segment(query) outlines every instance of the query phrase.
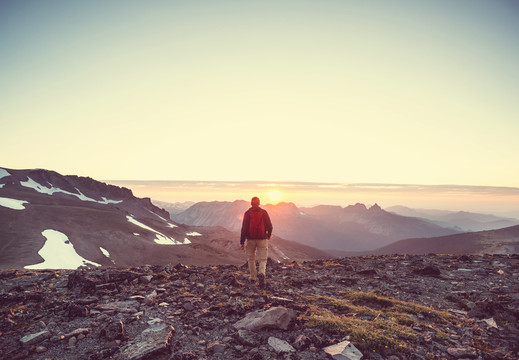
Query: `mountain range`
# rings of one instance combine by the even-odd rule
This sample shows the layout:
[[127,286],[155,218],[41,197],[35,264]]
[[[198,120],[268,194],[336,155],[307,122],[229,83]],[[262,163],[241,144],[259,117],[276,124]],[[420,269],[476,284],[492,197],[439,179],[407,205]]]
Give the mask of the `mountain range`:
[[391,206],[385,210],[396,214],[410,217],[414,217],[426,220],[443,227],[450,228],[462,232],[474,231],[493,230],[512,226],[519,225],[519,219],[501,217],[490,214],[485,214],[463,211],[452,211],[428,209],[414,209],[403,206]]
[[[362,251],[373,250],[398,240],[414,237],[426,237],[448,235],[455,234],[456,230],[445,228],[422,219],[408,217],[390,213],[382,209],[376,204],[368,208],[362,204],[351,205],[346,207],[321,205],[309,208],[298,208],[294,203],[280,203],[276,205],[267,204],[264,207],[269,213],[274,225],[274,233],[283,238],[321,249],[330,250],[353,251]],[[199,202],[182,212],[170,215],[172,219],[178,223],[199,226],[221,226],[231,231],[240,232],[242,215],[250,206],[248,202],[242,200],[231,202]]]
[[[63,268],[74,269],[80,266],[111,266],[124,267],[181,263],[194,265],[229,264],[243,264],[246,258],[238,245],[242,216],[250,205],[247,201],[184,203],[176,204],[160,203],[160,208],[148,198],[136,198],[130,189],[107,184],[88,177],[64,175],[44,169],[18,170],[0,168],[0,268]],[[264,205],[274,224],[274,235],[269,247],[269,257],[276,262],[301,261],[349,255],[408,253],[412,254],[435,253],[477,254],[486,253],[518,253],[518,226],[462,234],[459,230],[443,227],[429,219],[399,215],[382,209],[376,204],[368,208],[364,205],[299,207],[292,203],[280,203],[276,205]],[[490,215],[479,219],[483,221],[495,219]],[[468,213],[472,219],[479,214]]]
[[[18,170],[0,168],[0,268],[76,268],[83,265],[98,266],[136,266],[150,264],[186,263],[193,264],[241,264],[245,261],[243,252],[239,248],[239,236],[221,227],[200,227],[178,224],[169,219],[169,213],[153,204],[149,198],[136,198],[129,189],[106,184],[87,177],[64,176],[56,172],[42,169]],[[304,260],[326,257],[325,253],[300,244],[276,238],[276,245],[271,247],[270,257],[274,260]]]
[[439,237],[406,239],[398,241],[370,252],[371,255],[390,254],[427,254],[431,253],[450,254],[519,254],[519,225],[500,229],[474,232],[463,233],[452,235]]

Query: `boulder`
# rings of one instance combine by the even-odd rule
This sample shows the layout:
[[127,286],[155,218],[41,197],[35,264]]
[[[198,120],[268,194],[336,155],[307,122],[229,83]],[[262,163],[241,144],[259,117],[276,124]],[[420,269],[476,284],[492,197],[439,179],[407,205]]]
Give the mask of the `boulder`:
[[506,311],[502,305],[502,304],[498,302],[485,299],[486,300],[476,302],[467,315],[468,317],[473,318],[483,319],[488,318],[505,313]]
[[234,328],[239,329],[244,329],[252,331],[257,331],[266,328],[274,328],[286,330],[292,321],[296,319],[297,315],[294,310],[281,307],[273,307],[266,311],[257,311],[249,313],[242,319],[234,324]]
[[99,334],[109,340],[122,339],[124,338],[125,331],[124,330],[124,326],[123,322],[119,320],[119,321],[114,319],[105,324],[102,328]]
[[125,270],[111,269],[104,273],[104,281],[107,282],[118,282],[131,281],[138,278],[139,274],[135,272]]
[[441,273],[439,268],[437,266],[433,265],[429,265],[422,268],[420,268],[413,270],[413,274],[414,273],[418,275],[427,276],[436,277],[440,276]]
[[76,289],[83,293],[90,294],[94,294],[96,291],[96,280],[88,275],[82,270],[78,270],[71,273],[68,277],[67,288],[72,290]]
[[173,327],[163,323],[159,323],[151,326],[145,330],[132,341],[120,349],[119,353],[115,357],[116,360],[140,360],[147,359],[167,351],[171,344],[171,341],[174,331]]

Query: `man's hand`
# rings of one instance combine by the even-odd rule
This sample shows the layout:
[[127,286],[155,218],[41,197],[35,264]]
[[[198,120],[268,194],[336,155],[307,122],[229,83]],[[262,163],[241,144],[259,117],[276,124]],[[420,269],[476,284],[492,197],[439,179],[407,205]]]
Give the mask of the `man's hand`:
[[241,244],[240,247],[241,250],[244,250],[245,249],[244,244]]

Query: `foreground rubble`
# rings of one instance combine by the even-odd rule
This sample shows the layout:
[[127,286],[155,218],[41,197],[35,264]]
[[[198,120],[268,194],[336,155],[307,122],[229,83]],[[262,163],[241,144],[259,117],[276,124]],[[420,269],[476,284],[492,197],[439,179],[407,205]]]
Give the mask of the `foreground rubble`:
[[269,262],[266,291],[260,290],[247,280],[246,267],[226,266],[150,266],[128,269],[105,268],[46,271],[9,270],[0,272],[0,359],[147,359],[170,360],[201,359],[332,359],[421,359],[519,359],[519,255],[467,256],[389,256],[344,258],[300,263],[275,264]]

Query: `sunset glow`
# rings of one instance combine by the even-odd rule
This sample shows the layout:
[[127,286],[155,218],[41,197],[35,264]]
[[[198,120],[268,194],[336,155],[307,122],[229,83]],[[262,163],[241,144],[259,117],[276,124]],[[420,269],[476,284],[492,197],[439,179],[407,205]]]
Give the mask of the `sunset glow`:
[[267,196],[270,203],[275,204],[281,201],[283,196],[283,195],[280,191],[276,190],[272,190],[267,193]]
[[305,183],[301,182],[270,184],[251,182],[229,182],[137,181],[116,181],[111,183],[120,186],[131,188],[136,196],[143,197],[150,197],[155,200],[173,203],[189,201],[230,201],[241,200],[250,201],[252,196],[260,196],[261,204],[278,203],[269,199],[268,195],[270,191],[277,191],[278,187],[283,189],[280,201],[293,203],[301,207],[320,205],[320,204],[345,206],[361,203],[369,205],[376,203],[385,208],[390,206],[401,205],[415,208],[438,209],[457,211],[470,211],[484,213],[492,213],[515,217],[519,219],[519,188],[456,186],[390,185],[319,183]]

